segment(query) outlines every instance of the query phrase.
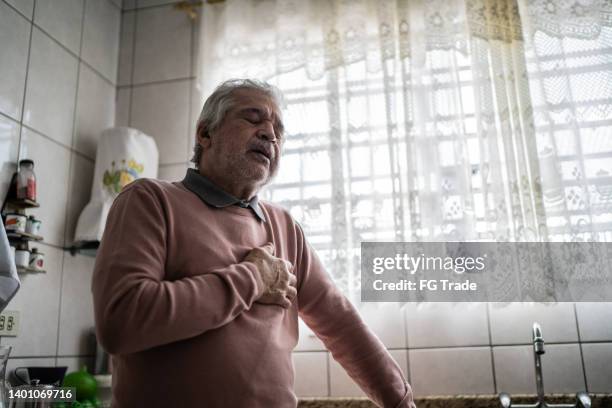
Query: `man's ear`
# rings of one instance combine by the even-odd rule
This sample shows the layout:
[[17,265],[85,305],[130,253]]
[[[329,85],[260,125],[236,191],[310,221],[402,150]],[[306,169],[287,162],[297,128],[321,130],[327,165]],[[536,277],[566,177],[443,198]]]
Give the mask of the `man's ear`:
[[210,136],[206,129],[206,128],[205,124],[200,124],[197,129],[196,136],[197,134],[197,143],[199,143],[203,148],[207,148],[210,146],[211,142]]

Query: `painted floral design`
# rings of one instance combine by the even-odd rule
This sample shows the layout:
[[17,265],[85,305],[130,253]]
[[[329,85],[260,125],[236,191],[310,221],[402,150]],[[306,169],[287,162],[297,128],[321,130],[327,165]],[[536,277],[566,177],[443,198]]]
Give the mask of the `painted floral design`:
[[115,160],[111,164],[111,169],[104,172],[103,181],[104,187],[112,194],[119,193],[126,185],[139,178],[144,169],[143,163],[137,163],[135,160],[131,159],[126,164],[126,160],[122,159],[120,167],[116,168]]

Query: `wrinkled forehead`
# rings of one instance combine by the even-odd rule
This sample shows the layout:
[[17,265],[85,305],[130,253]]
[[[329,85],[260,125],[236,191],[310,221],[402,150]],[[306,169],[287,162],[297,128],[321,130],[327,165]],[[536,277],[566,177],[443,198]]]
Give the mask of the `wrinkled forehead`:
[[250,89],[237,89],[232,92],[232,110],[235,111],[247,108],[255,108],[264,111],[270,116],[274,116],[279,119],[282,119],[282,112],[275,99],[269,95],[261,91]]

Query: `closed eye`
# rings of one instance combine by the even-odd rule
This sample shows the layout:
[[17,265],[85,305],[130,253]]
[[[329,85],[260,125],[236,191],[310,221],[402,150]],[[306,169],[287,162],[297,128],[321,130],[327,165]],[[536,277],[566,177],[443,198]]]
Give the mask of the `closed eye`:
[[247,117],[243,119],[247,120],[246,121],[252,124],[260,124],[261,122],[262,121],[258,118],[253,118]]

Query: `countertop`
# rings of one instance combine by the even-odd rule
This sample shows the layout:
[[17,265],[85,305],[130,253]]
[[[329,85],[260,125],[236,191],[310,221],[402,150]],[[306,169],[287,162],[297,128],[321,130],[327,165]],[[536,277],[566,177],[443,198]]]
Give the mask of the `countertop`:
[[[500,408],[501,406],[497,395],[470,395],[466,396],[448,396],[416,398],[415,401],[417,408]],[[365,398],[302,398],[298,404],[298,408],[377,408],[377,406]],[[612,394],[590,394],[592,402],[592,408],[612,408]],[[545,400],[547,403],[569,403],[574,404],[576,400],[575,395],[564,394],[562,395],[548,395]],[[512,403],[533,403],[537,401],[537,397],[533,395],[518,395],[512,396]]]

